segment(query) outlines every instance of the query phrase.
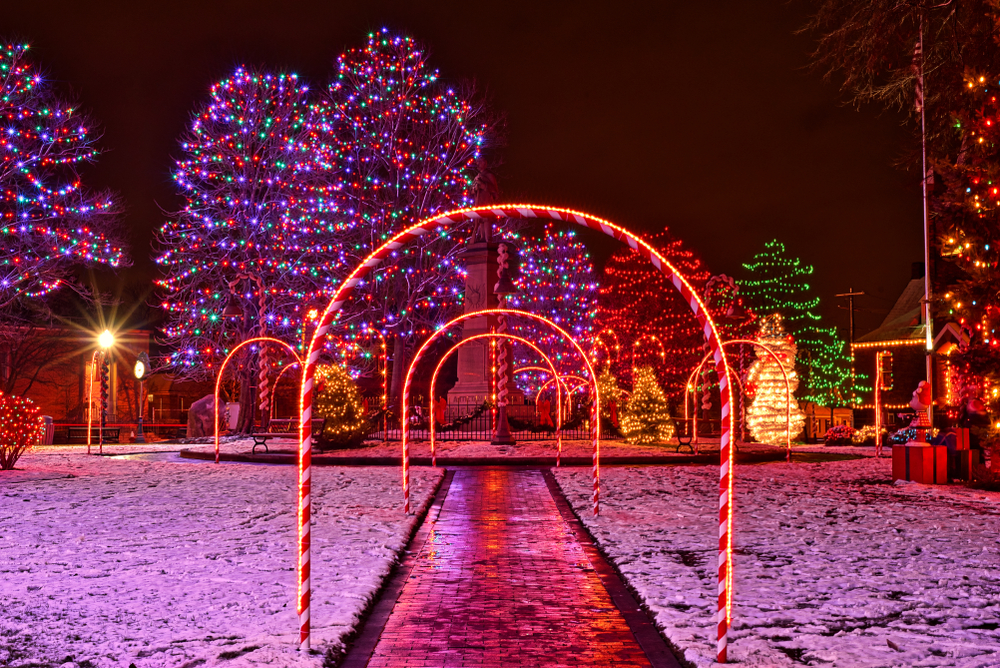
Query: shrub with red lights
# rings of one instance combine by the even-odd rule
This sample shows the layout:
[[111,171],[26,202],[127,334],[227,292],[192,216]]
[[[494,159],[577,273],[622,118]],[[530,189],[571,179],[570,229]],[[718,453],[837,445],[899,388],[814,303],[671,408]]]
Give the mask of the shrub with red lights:
[[837,425],[828,429],[825,435],[825,443],[828,445],[847,445],[852,444],[856,432],[850,425]]
[[10,470],[27,449],[38,442],[44,428],[44,423],[35,404],[29,399],[7,394],[0,391],[0,470]]

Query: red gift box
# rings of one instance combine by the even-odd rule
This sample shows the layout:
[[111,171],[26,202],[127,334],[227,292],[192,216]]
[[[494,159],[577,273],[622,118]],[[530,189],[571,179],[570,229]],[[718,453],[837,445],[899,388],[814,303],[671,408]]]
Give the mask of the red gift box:
[[892,474],[893,480],[906,480],[926,484],[947,484],[947,447],[911,442],[903,445],[893,445],[892,452]]

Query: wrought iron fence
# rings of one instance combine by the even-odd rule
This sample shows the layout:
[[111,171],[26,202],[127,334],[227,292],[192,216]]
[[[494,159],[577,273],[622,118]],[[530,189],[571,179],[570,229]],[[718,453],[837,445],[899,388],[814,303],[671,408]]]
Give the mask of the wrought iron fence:
[[[487,441],[493,438],[497,410],[488,401],[475,397],[464,397],[432,407],[425,401],[419,402],[409,408],[409,435],[413,441],[430,440],[430,416],[435,413],[435,439],[443,441]],[[508,405],[507,412],[511,434],[517,441],[550,440],[555,438],[556,407],[544,404],[540,407],[529,399],[522,404]],[[367,398],[371,427],[367,438],[374,440],[399,440],[401,436],[399,416],[389,415],[387,420],[379,398]],[[562,435],[563,439],[590,439],[590,419],[589,406],[579,402],[564,408]],[[614,440],[621,438],[616,430],[602,429],[601,439]]]

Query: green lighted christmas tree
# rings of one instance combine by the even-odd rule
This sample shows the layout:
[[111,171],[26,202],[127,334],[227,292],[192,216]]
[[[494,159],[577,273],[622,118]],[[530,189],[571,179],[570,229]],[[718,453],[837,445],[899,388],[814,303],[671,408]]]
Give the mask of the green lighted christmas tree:
[[634,370],[634,390],[622,415],[621,429],[628,443],[643,444],[668,441],[674,434],[674,426],[669,414],[667,398],[657,382],[654,370],[647,365]]
[[[778,361],[763,351],[757,351],[757,359],[750,368],[745,385],[748,395],[752,395],[752,400],[747,412],[747,425],[754,439],[759,442],[779,445],[785,443],[788,420],[788,407],[791,406],[791,438],[797,438],[805,424],[805,418],[794,397],[799,382],[794,363],[797,351],[794,337],[784,331],[781,314],[776,314],[762,319],[758,341],[769,348],[778,357]],[[789,383],[786,389],[785,375]],[[789,390],[792,398],[789,404]]]
[[790,257],[781,241],[774,240],[766,243],[764,252],[756,254],[751,262],[743,264],[747,276],[738,282],[742,297],[761,317],[780,313],[786,331],[793,336],[799,350],[797,361],[793,359],[792,368],[797,362],[805,377],[805,392],[798,398],[825,406],[851,405],[858,390],[851,372],[850,355],[843,340],[838,337],[834,328],[820,327],[821,317],[815,312],[819,304],[819,297],[812,294],[808,279],[814,270],[812,266],[803,264],[799,258]]
[[345,367],[337,365],[322,365],[317,368],[316,377],[318,389],[314,401],[316,415],[324,419],[320,437],[320,447],[325,448],[346,448],[359,446],[363,441],[368,425],[361,398],[354,381],[350,376]]

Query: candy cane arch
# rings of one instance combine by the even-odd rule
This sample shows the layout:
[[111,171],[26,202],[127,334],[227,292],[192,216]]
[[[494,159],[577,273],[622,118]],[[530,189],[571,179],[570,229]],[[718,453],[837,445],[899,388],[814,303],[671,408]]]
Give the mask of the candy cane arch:
[[[550,358],[546,355],[535,345],[526,339],[518,336],[493,332],[481,334],[457,342],[442,356],[435,368],[431,377],[430,390],[431,403],[435,401],[436,395],[435,391],[437,377],[444,362],[460,347],[471,342],[482,339],[505,339],[519,342],[531,348],[544,359],[549,366],[552,374],[556,375],[556,370]],[[557,405],[556,431],[557,441],[557,450],[556,467],[560,466],[562,440],[561,435],[561,406]],[[430,444],[432,459],[432,466],[437,467],[436,458],[435,428],[436,418],[432,409],[430,423]],[[404,445],[404,469],[408,469],[408,450]],[[407,384],[414,369],[414,364],[411,364],[406,377]],[[403,431],[405,444],[408,428],[404,426]],[[561,401],[561,395],[557,390],[557,401]]]
[[655,249],[635,234],[611,222],[578,211],[527,204],[501,204],[450,211],[421,221],[397,234],[371,253],[341,284],[320,317],[309,346],[300,392],[299,497],[298,523],[299,527],[299,590],[300,648],[307,649],[309,645],[309,582],[311,439],[311,416],[315,366],[321,353],[320,343],[356,286],[366,275],[394,252],[414,239],[448,226],[470,222],[504,218],[559,221],[583,226],[624,242],[659,269],[681,294],[698,320],[715,359],[722,397],[723,424],[720,445],[720,484],[719,491],[718,568],[717,661],[726,662],[728,633],[731,619],[732,587],[732,519],[733,509],[732,486],[733,464],[731,441],[733,418],[730,410],[732,397],[724,351],[715,324],[693,286]]
[[[688,393],[694,393],[691,387],[691,383],[695,374],[701,369],[701,365],[698,366],[689,378],[689,380],[684,392],[684,421],[687,422],[689,418],[687,408],[687,403]],[[692,423],[691,434],[692,439],[691,442],[694,446],[694,453],[698,454],[700,449],[698,446],[699,442],[697,436],[697,411],[696,411],[691,419]],[[739,388],[740,393],[743,394],[744,390],[738,374],[733,373],[732,367],[727,367],[731,378]],[[627,394],[626,390],[621,390],[623,393]],[[741,419],[743,418],[741,413]]]
[[227,355],[219,369],[215,385],[213,409],[214,426],[215,463],[218,464],[220,460],[219,409],[218,411],[219,393],[224,370],[231,358],[243,347],[255,343],[274,343],[285,347],[300,365],[301,360],[296,353],[294,348],[286,342],[275,338],[267,337],[255,337],[244,341],[239,344]]
[[[783,365],[776,354],[767,346],[757,341],[741,339],[736,339],[723,342],[723,346],[734,344],[747,344],[760,347],[774,359],[782,373],[786,388],[786,461],[791,462],[790,420],[792,396],[788,377]],[[702,360],[689,377],[684,396],[685,419],[687,419],[687,396],[695,375],[700,371],[702,367],[709,359],[710,353]],[[695,428],[697,421],[697,410],[695,410],[694,422]],[[692,435],[696,440],[696,429],[692,429]]]
[[[571,344],[584,362],[590,375],[594,379],[594,392],[593,413],[591,429],[592,443],[593,515],[599,515],[599,399],[594,371],[584,351],[579,345],[564,329],[545,317],[524,311],[506,308],[495,308],[470,312],[456,317],[439,328],[423,343],[414,356],[407,373],[403,388],[401,423],[403,458],[403,476],[404,512],[409,513],[409,488],[408,413],[410,389],[413,371],[423,356],[431,347],[449,328],[470,318],[494,315],[517,316],[533,320],[547,325],[561,335],[563,339]],[[496,338],[502,338],[507,335],[496,334]]]

